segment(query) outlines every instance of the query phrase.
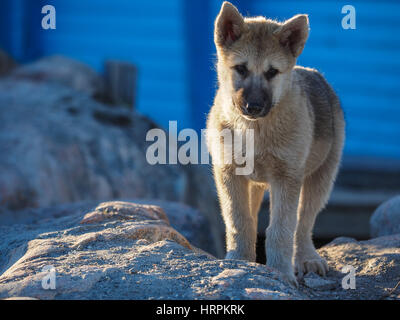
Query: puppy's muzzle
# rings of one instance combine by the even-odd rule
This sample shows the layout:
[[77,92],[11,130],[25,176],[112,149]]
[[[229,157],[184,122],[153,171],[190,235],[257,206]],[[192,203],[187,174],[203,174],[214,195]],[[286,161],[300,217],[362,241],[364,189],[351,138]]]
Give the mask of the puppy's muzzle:
[[262,112],[263,108],[259,103],[247,103],[247,104],[245,108],[248,115],[252,116],[256,116]]
[[271,108],[270,104],[263,104],[255,102],[248,102],[243,108],[242,106],[242,111],[244,115],[252,119],[255,119],[260,118],[266,116],[269,112]]

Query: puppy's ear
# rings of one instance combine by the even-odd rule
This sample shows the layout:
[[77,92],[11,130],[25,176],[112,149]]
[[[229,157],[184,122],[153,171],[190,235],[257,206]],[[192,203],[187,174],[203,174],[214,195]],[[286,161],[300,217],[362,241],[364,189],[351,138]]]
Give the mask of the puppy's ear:
[[308,37],[309,31],[309,23],[307,15],[297,15],[292,18],[284,22],[282,26],[275,31],[274,33],[278,38],[282,46],[286,48],[289,48],[294,57],[298,57],[303,50]]
[[244,24],[244,20],[237,8],[230,3],[226,1],[222,5],[220,12],[216,19],[215,24],[214,40],[217,46],[227,47],[239,39],[243,31]]

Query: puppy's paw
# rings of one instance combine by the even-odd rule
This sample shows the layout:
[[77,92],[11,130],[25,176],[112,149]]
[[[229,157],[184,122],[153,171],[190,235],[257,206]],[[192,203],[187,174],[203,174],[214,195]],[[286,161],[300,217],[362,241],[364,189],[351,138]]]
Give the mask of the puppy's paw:
[[313,272],[317,274],[325,277],[329,269],[329,268],[325,260],[319,256],[319,255],[315,250],[312,254],[298,257],[296,257],[295,264],[295,272],[298,278],[302,279],[304,275],[308,273]]
[[228,251],[225,257],[225,259],[230,260],[243,260],[253,262],[255,261],[255,255],[256,254],[252,255],[247,252],[242,252],[234,250],[229,250],[231,251]]
[[298,283],[293,270],[294,270],[292,262],[291,256],[282,254],[283,250],[277,250],[273,247],[269,246],[266,246],[266,252],[267,260],[266,265],[271,268],[279,270],[281,272],[283,280],[291,286],[298,289]]
[[282,277],[284,281],[290,285],[290,286],[294,288],[298,288],[299,287],[298,282],[294,274],[295,273],[284,273]]

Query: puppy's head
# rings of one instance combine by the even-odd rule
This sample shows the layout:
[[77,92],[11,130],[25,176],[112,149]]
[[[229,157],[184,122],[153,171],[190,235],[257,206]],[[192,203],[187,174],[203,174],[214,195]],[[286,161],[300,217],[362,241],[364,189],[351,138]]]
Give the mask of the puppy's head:
[[224,2],[215,23],[215,29],[214,38],[217,50],[218,60],[217,64],[219,85],[226,98],[232,99],[232,105],[241,115],[250,120],[254,120],[266,116],[273,106],[277,104],[291,83],[291,72],[296,62],[296,58],[301,54],[308,36],[309,28],[307,15],[297,15],[287,21],[280,23],[260,17],[252,18],[243,18],[237,9],[230,2]]

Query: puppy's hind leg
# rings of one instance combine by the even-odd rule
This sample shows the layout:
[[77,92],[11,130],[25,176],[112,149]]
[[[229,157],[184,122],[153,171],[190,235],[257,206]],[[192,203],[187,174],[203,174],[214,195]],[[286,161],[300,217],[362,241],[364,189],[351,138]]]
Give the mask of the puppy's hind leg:
[[312,239],[312,231],[318,213],[323,209],[329,198],[338,169],[340,157],[340,152],[335,154],[332,149],[324,163],[313,173],[309,176],[305,178],[301,191],[298,212],[298,224],[295,236],[295,271],[300,279],[305,273],[312,272],[325,276],[328,270],[328,266],[325,260],[319,256],[314,246]]
[[250,186],[250,211],[252,216],[255,217],[256,223],[257,223],[258,218],[258,214],[264,197],[265,191],[265,187],[259,185],[254,184]]

